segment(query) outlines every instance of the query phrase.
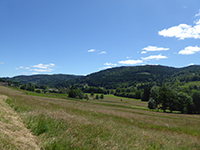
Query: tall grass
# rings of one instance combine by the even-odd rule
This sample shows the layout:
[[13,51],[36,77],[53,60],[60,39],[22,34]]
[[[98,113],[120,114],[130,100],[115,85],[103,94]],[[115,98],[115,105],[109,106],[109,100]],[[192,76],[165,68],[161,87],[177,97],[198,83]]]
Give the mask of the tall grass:
[[0,93],[7,95],[12,99],[7,99],[7,103],[16,110],[21,117],[28,128],[36,135],[41,143],[41,147],[44,149],[196,149],[196,150],[200,149],[200,115],[193,115],[175,114],[155,112],[142,109],[146,104],[140,101],[128,100],[128,99],[121,101],[117,98],[113,97],[108,97],[103,100],[96,100],[82,101],[61,99],[41,97],[37,97],[24,94],[18,91],[12,90],[4,87],[0,87]]

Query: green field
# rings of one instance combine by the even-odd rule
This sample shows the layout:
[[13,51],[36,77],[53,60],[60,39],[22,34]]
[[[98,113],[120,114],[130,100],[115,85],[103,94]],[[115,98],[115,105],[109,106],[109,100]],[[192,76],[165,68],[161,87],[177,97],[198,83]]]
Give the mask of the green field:
[[[37,138],[41,149],[120,149],[168,149],[184,149],[186,150],[191,149],[200,150],[200,115],[190,115],[170,113],[166,113],[151,111],[147,108],[147,102],[142,102],[138,100],[115,97],[116,96],[107,96],[102,100],[95,100],[91,99],[87,101],[85,100],[70,99],[63,95],[50,95],[29,93],[0,86],[0,94],[5,95],[9,97],[6,101],[18,114],[22,119],[28,129],[30,129]],[[5,137],[1,137],[2,140]]]
[[183,88],[189,88],[190,86],[194,87],[195,86],[199,86],[200,88],[200,81],[191,81],[181,86],[178,87]]

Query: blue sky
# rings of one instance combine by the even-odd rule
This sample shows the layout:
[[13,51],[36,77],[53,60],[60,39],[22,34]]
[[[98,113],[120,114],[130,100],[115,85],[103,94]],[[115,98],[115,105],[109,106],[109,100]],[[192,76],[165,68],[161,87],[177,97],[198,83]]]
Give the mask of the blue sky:
[[85,75],[108,68],[123,66],[134,66],[151,64],[152,65],[163,65],[177,67],[182,67],[195,64],[200,65],[200,0],[150,0],[68,0],[36,0],[32,1],[22,0],[19,1],[13,0],[8,1],[0,1],[0,77],[12,77],[18,75],[47,74],[56,74],[60,73],[65,74]]

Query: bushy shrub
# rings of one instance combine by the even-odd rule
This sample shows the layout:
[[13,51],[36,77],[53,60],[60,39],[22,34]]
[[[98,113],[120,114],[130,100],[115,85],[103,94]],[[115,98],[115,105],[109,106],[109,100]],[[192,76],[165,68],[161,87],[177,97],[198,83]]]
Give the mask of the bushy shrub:
[[38,93],[41,93],[41,90],[38,89],[34,92]]

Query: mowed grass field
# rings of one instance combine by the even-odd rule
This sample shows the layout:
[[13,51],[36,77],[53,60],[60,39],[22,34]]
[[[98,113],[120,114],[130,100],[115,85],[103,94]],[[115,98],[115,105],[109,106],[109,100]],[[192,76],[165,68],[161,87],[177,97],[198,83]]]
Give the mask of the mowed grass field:
[[9,98],[6,101],[18,114],[22,119],[27,128],[31,130],[36,137],[41,149],[120,149],[168,149],[182,149],[191,150],[193,149],[200,150],[200,115],[191,115],[166,113],[151,111],[147,109],[147,103],[138,100],[121,98],[111,96],[107,96],[102,100],[80,100],[64,98],[54,98],[42,96],[42,97],[30,95],[22,91],[15,90],[1,86],[0,87],[0,94],[5,95]]

